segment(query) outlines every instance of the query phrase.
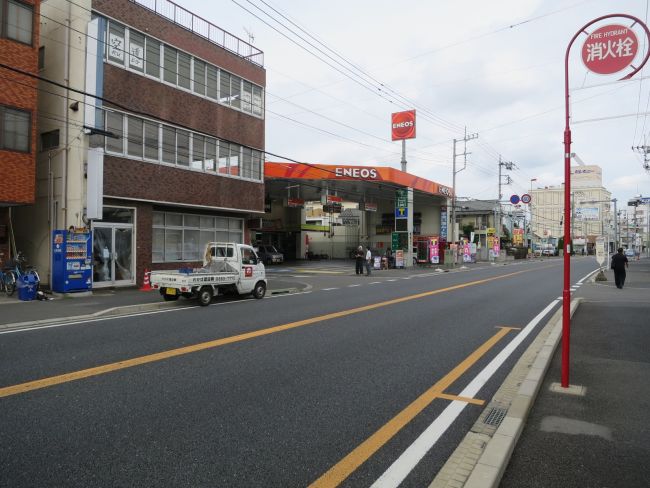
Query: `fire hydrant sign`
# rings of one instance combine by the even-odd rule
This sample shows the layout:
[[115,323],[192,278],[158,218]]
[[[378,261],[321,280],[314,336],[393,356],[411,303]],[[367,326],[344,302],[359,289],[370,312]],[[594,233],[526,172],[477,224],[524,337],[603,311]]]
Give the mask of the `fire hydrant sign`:
[[595,73],[604,75],[616,73],[624,69],[632,63],[638,51],[638,40],[636,34],[628,27],[621,25],[608,25],[599,28],[589,35],[582,48],[582,59],[587,69]]

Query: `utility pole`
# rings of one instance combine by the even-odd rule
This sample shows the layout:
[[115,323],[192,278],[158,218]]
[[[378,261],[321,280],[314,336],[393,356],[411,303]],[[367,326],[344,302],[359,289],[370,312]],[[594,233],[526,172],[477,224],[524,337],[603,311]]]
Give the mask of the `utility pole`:
[[516,166],[513,162],[507,161],[503,161],[501,155],[499,155],[499,160],[498,167],[499,165],[498,188],[498,208],[499,216],[498,221],[497,236],[501,237],[502,229],[502,222],[501,201],[503,196],[502,191],[502,184],[509,185],[513,182],[509,175],[503,175],[506,179],[506,183],[502,183],[502,176],[501,172],[503,166],[509,171],[513,170]]
[[[478,133],[467,134],[467,129],[465,128],[463,139],[453,139],[453,171],[452,186],[453,190],[452,201],[452,211],[451,228],[452,226],[451,239],[452,243],[456,243],[458,240],[458,236],[456,230],[456,174],[466,169],[467,161],[467,155],[472,153],[467,153],[467,141],[478,138]],[[462,155],[464,159],[462,168],[456,171],[456,157]],[[462,141],[464,144],[463,153],[458,154],[456,153],[457,143]],[[455,256],[452,262],[455,263]]]
[[644,160],[643,165],[643,166],[646,171],[650,171],[650,146],[646,145],[641,145],[643,146],[632,146],[631,150],[638,152],[642,155]]

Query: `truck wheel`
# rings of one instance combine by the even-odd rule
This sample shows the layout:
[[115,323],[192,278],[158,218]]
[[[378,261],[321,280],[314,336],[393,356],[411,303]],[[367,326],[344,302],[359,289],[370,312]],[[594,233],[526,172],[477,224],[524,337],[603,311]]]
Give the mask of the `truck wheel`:
[[265,296],[266,290],[266,284],[262,281],[258,281],[253,289],[252,296],[257,299],[261,299]]
[[213,296],[213,292],[212,288],[208,286],[204,286],[199,290],[198,295],[198,300],[200,305],[203,306],[207,306],[211,303]]

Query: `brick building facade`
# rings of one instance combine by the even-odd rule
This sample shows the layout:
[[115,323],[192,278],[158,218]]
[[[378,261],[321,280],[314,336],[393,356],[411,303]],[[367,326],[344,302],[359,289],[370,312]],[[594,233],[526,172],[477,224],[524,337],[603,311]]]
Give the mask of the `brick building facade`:
[[13,206],[33,204],[35,199],[35,165],[36,143],[37,83],[35,78],[22,74],[18,71],[30,73],[34,75],[38,74],[39,26],[38,22],[40,0],[23,0],[11,3],[6,0],[0,0],[0,101],[0,264],[9,258],[9,246],[13,232],[11,214]]
[[[49,236],[53,228],[88,227],[93,235],[93,287],[141,284],[145,270],[164,269],[201,265],[203,244],[212,240],[250,241],[246,220],[264,212],[264,188],[263,177],[265,72],[260,51],[183,8],[164,0],[165,12],[150,10],[146,1],[114,0],[82,0],[72,3],[61,0],[47,1],[43,40],[46,51],[44,77],[59,81],[68,79],[72,90],[64,94],[66,112],[58,115],[59,122],[43,118],[39,126],[40,134],[60,130],[64,141],[56,148],[40,154],[39,174],[51,173],[52,196],[34,216],[41,228],[38,237],[21,230],[43,266],[49,267]],[[52,42],[69,23],[72,29],[65,33],[69,48],[67,56],[60,54],[61,43]],[[61,96],[45,98],[49,114],[61,108]],[[60,60],[74,67],[69,76]],[[54,215],[49,223],[43,220],[44,212]]]

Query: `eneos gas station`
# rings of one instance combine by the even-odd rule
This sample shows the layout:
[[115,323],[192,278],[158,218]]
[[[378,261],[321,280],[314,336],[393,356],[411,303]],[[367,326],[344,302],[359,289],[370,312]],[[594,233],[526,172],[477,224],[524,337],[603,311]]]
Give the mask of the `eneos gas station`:
[[266,201],[264,217],[248,221],[248,227],[256,243],[274,245],[283,251],[287,259],[310,259],[349,258],[359,245],[370,248],[375,256],[382,256],[390,249],[396,266],[410,267],[414,262],[437,264],[443,261],[447,240],[449,220],[448,210],[452,195],[452,188],[391,167],[373,166],[314,164],[284,162],[265,162]]

